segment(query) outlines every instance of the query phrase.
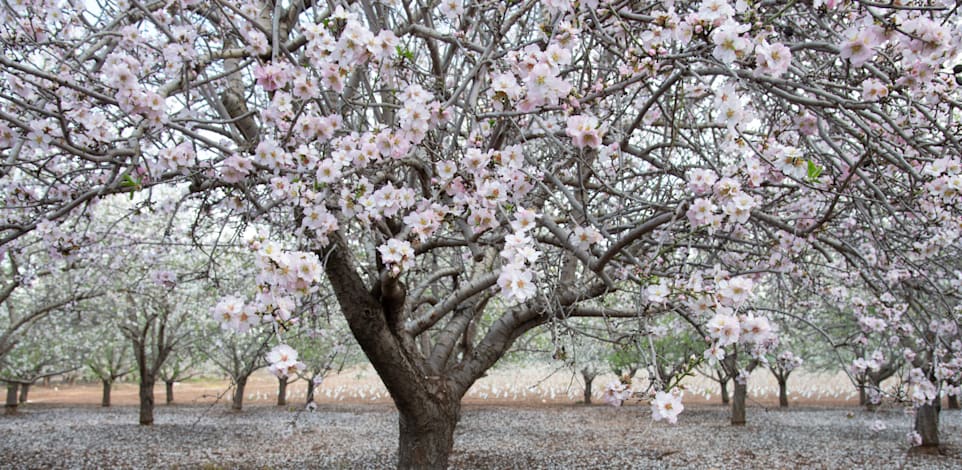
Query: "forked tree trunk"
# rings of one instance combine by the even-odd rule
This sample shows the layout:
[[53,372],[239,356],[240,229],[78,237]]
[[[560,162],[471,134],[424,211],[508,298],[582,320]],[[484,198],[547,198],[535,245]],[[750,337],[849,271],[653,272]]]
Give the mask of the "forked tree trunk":
[[11,415],[17,413],[18,401],[18,384],[14,382],[8,382],[7,385],[7,393],[5,405],[5,414]]
[[727,383],[728,383],[728,380],[720,381],[720,390],[722,402],[723,405],[729,405],[730,401]]
[[109,407],[111,404],[111,393],[112,381],[106,379],[102,379],[102,396],[101,407]]
[[29,389],[30,389],[30,384],[25,383],[20,385],[19,403],[24,404],[27,402]]
[[305,404],[309,404],[314,401],[315,384],[314,384],[313,378],[307,381],[307,386]]
[[166,404],[169,405],[174,402],[174,381],[165,381],[165,392]]
[[235,411],[240,411],[242,410],[244,395],[244,390],[246,386],[247,377],[243,377],[236,380],[234,393],[232,399],[231,409]]
[[155,379],[152,377],[143,377],[142,375],[139,388],[140,412],[139,424],[144,425],[152,425],[154,421],[154,406],[155,402],[154,395],[154,389]]
[[454,433],[459,417],[460,403],[458,399],[453,403],[438,403],[424,402],[420,404],[419,409],[411,413],[399,412],[399,432],[398,469],[446,469],[448,465],[448,460],[453,448],[454,440]]
[[950,409],[956,410],[960,409],[960,405],[958,395],[949,395],[947,398],[947,408]]
[[745,425],[746,421],[746,407],[747,383],[739,383],[736,379],[734,382],[734,392],[731,403],[731,408],[732,412],[731,417],[731,425],[736,426]]
[[282,377],[284,378],[278,377],[278,385],[277,406],[286,406],[287,402],[287,393],[288,377]]
[[787,408],[789,405],[787,394],[787,377],[784,379],[778,378],[779,392],[779,406],[782,408]]
[[931,404],[924,405],[916,409],[915,424],[915,431],[922,437],[922,444],[918,447],[929,448],[937,448],[939,444],[938,421],[940,404],[936,401]]

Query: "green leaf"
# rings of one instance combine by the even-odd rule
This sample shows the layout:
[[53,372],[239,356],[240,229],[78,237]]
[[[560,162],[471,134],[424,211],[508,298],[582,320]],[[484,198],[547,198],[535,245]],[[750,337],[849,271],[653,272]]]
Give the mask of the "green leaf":
[[122,179],[120,183],[120,187],[130,189],[129,197],[132,200],[135,192],[142,189],[142,180],[138,179],[135,179],[128,174],[125,174]]
[[403,59],[406,59],[413,62],[414,60],[414,55],[412,51],[399,45],[395,47],[399,57]]
[[824,168],[816,164],[811,160],[807,160],[807,174],[809,182],[817,182],[819,178],[822,173]]

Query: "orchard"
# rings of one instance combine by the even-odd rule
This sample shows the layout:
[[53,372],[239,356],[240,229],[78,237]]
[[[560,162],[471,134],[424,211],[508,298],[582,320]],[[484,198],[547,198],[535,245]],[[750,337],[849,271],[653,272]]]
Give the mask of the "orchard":
[[[6,386],[8,419],[40,419],[47,409],[28,395],[55,386],[96,388],[99,404],[112,408],[111,389],[127,379],[137,384],[136,436],[162,432],[165,416],[153,389],[164,382],[165,404],[178,403],[175,384],[217,380],[221,388],[207,399],[232,409],[226,433],[285,418],[243,407],[253,384],[270,374],[275,404],[315,416],[329,412],[327,380],[368,370],[390,408],[391,465],[404,468],[551,466],[498,460],[498,449],[463,461],[479,411],[464,404],[498,394],[486,380],[508,367],[543,365],[578,385],[570,400],[608,402],[577,412],[625,424],[625,432],[711,434],[703,419],[721,399],[733,438],[748,442],[755,420],[786,430],[797,413],[789,397],[812,373],[840,378],[857,402],[810,403],[852,418],[898,410],[902,452],[935,454],[934,466],[958,466],[962,354],[962,4],[953,0],[806,1],[482,0],[216,0],[20,0],[0,4],[0,379]],[[769,374],[777,384],[779,418],[755,413],[750,380]],[[881,416],[859,432],[880,434],[887,426]],[[270,467],[312,466],[292,458],[270,461]],[[200,405],[191,409],[197,420],[214,419]],[[542,376],[516,379],[533,388]],[[25,450],[10,443],[0,454]]]

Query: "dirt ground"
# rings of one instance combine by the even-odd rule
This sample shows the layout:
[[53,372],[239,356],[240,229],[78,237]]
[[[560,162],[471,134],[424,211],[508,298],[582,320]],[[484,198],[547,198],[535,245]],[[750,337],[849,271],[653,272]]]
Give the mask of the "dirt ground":
[[[538,406],[556,404],[571,404],[583,401],[583,383],[579,375],[550,368],[526,367],[498,369],[477,382],[462,402],[468,404]],[[314,394],[317,404],[391,404],[390,399],[383,385],[370,368],[359,368],[328,376]],[[789,396],[791,403],[799,405],[824,406],[852,405],[858,401],[854,389],[843,375],[807,374],[803,372],[792,376],[789,382]],[[30,403],[93,405],[100,404],[102,390],[101,383],[66,384],[55,383],[48,387],[36,385],[29,390]],[[220,401],[229,402],[232,390],[229,380],[196,379],[174,384],[175,404],[210,404]],[[255,405],[276,403],[278,381],[263,370],[252,376],[245,389],[245,404]],[[749,383],[749,403],[767,407],[777,406],[777,385],[768,373],[756,372]],[[700,377],[686,381],[685,404],[714,404],[720,402],[718,386],[707,379]],[[111,402],[116,405],[137,405],[138,389],[135,383],[116,383],[112,389]],[[288,385],[288,397],[291,404],[304,403],[307,385],[303,380]],[[606,384],[617,379],[612,375],[603,375],[595,379],[593,385],[593,399],[600,402]],[[164,386],[161,382],[155,388],[156,403],[164,403]]]
[[[650,406],[635,401],[617,409],[606,405],[580,406],[583,386],[578,378],[544,369],[502,369],[481,380],[465,398],[450,466],[467,469],[720,468],[962,468],[962,410],[944,410],[939,420],[944,445],[940,455],[913,455],[906,438],[913,421],[902,408],[888,405],[875,412],[862,411],[844,378],[802,374],[793,378],[790,409],[778,409],[774,382],[760,374],[752,377],[747,426],[732,427],[711,382],[694,380],[689,383],[678,425],[651,421]],[[228,411],[230,383],[219,380],[197,380],[175,385],[175,405],[163,405],[163,386],[158,386],[155,426],[137,426],[137,390],[134,384],[117,384],[113,394],[114,407],[100,408],[100,384],[62,385],[32,388],[29,401],[16,416],[0,416],[0,468],[391,468],[396,464],[397,414],[381,384],[370,370],[360,369],[329,377],[319,389],[317,410],[304,410],[304,382],[291,385],[291,405],[276,407],[276,380],[265,374],[256,375],[246,391],[244,411]],[[595,380],[596,400],[612,376]]]
[[[463,409],[450,462],[452,469],[516,469],[673,468],[736,469],[962,468],[962,411],[944,411],[940,428],[946,445],[941,455],[912,455],[904,437],[912,421],[900,411],[888,409],[869,414],[854,407],[821,407],[799,406],[786,410],[749,406],[747,426],[733,427],[727,423],[728,411],[719,405],[688,405],[676,425],[651,421],[649,406],[632,405],[621,407],[550,404],[505,406],[467,404]],[[391,468],[396,464],[397,414],[388,404],[323,404],[312,412],[268,405],[251,405],[241,412],[229,412],[226,407],[203,405],[158,406],[154,426],[137,426],[137,407],[124,405],[107,408],[91,405],[28,404],[17,416],[0,416],[0,467],[18,469],[51,468],[183,468],[224,469],[229,468],[370,469]]]

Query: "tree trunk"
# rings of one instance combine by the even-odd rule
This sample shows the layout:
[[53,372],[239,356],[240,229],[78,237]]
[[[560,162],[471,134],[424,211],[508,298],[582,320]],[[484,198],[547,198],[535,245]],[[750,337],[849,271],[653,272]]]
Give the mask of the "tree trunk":
[[874,390],[873,396],[877,396],[880,389],[880,383],[873,380],[871,380],[866,388],[866,402],[865,406],[867,411],[875,411],[878,405],[870,399],[868,392],[870,390]]
[[7,394],[5,406],[5,414],[11,415],[17,413],[18,401],[18,384],[14,382],[8,382],[7,385]]
[[783,379],[778,379],[779,391],[779,406],[782,408],[787,408],[789,405],[787,394],[787,378]]
[[582,372],[583,378],[585,383],[584,390],[584,404],[588,405],[592,403],[592,384],[595,377],[595,374],[586,374],[583,370]]
[[307,385],[306,398],[305,404],[309,404],[314,401],[314,397],[315,385],[312,377],[311,379],[307,381]]
[[24,383],[25,384],[21,384],[20,388],[19,401],[20,404],[24,404],[27,402],[29,389],[30,388],[30,384]]
[[918,447],[929,448],[937,448],[939,445],[938,422],[940,405],[937,401],[933,403],[921,406],[916,409],[915,424],[915,431],[922,437],[922,444]]
[[728,380],[720,381],[721,397],[723,405],[730,405],[730,400],[728,390],[728,385],[727,387]]
[[102,379],[102,396],[101,407],[109,407],[111,404],[111,391],[112,381],[104,379]]
[[166,404],[169,405],[174,402],[174,381],[165,381],[165,392]]
[[282,377],[284,378],[278,377],[278,385],[277,406],[286,406],[287,402],[287,393],[288,377]]
[[235,390],[232,399],[231,409],[235,411],[240,411],[242,410],[244,395],[244,390],[246,386],[247,377],[236,379],[235,384]]
[[734,394],[731,403],[731,408],[732,412],[731,417],[731,424],[734,426],[745,425],[746,421],[746,407],[747,383],[739,383],[736,379],[734,382]]
[[859,400],[859,405],[867,407],[868,405],[868,401],[865,384],[858,384]]
[[950,409],[956,410],[960,409],[960,405],[958,395],[949,395],[947,398],[947,408]]
[[152,425],[154,421],[153,410],[154,412],[154,389],[155,379],[152,377],[147,377],[141,376],[141,379],[139,388],[140,410],[140,416],[139,421],[141,425]]
[[454,440],[454,431],[458,421],[460,405],[459,400],[453,403],[422,403],[418,410],[412,413],[399,412],[399,430],[398,469],[446,469],[448,465],[448,460],[453,448]]

